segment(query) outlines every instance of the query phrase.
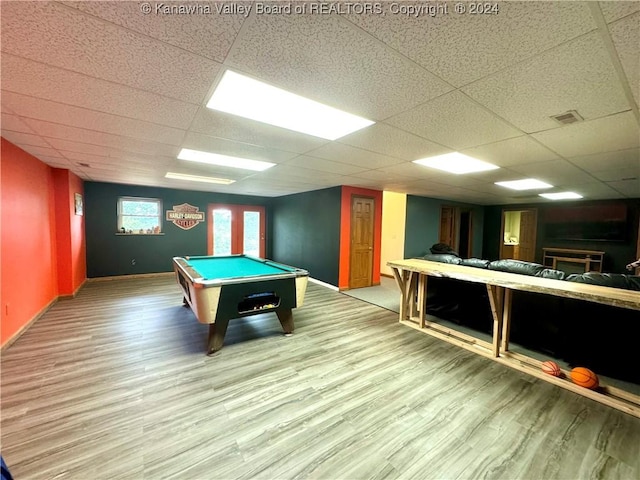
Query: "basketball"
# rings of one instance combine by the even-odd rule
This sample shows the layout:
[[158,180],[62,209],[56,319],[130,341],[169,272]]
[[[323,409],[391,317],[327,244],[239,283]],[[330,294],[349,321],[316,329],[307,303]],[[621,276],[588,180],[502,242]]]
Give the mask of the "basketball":
[[541,368],[544,373],[554,376],[558,377],[562,376],[562,372],[560,368],[557,363],[554,362],[549,360],[542,363]]
[[572,369],[570,373],[571,380],[576,384],[585,388],[594,389],[598,387],[599,381],[597,375],[592,371],[586,368],[582,367],[577,367]]

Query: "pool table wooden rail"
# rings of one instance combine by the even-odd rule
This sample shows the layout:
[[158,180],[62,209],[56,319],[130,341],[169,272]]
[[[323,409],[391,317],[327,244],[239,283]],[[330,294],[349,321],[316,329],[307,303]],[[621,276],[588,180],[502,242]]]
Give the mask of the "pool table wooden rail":
[[[401,292],[399,320],[403,324],[496,361],[635,416],[640,417],[640,396],[605,384],[597,392],[578,386],[567,380],[569,372],[564,372],[565,378],[553,377],[542,372],[540,360],[521,354],[509,351],[509,337],[511,321],[511,309],[512,291],[517,290],[570,298],[640,311],[640,293],[616,288],[534,277],[473,267],[441,263],[418,259],[388,261]],[[426,301],[429,276],[450,278],[458,280],[486,284],[493,321],[493,334],[491,343],[426,319]]]

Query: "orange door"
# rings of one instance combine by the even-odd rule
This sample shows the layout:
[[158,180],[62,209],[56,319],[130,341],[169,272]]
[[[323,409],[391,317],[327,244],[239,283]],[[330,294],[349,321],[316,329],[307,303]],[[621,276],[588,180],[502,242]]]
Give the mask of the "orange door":
[[350,258],[350,275],[349,288],[357,288],[372,286],[373,264],[374,220],[374,199],[372,198],[353,196],[351,203],[351,235]]

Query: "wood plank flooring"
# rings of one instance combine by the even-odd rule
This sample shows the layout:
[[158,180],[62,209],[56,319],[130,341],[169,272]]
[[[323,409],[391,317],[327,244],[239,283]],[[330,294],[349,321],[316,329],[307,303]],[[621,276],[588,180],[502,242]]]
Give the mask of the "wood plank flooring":
[[207,326],[199,323],[183,303],[173,277],[89,282],[75,299],[59,301],[1,356],[1,427],[2,453],[16,479],[370,479],[640,479],[640,420],[398,324],[395,313],[310,283],[304,307],[294,310],[296,333],[286,338],[274,313],[230,321],[225,347],[213,357],[206,357]]

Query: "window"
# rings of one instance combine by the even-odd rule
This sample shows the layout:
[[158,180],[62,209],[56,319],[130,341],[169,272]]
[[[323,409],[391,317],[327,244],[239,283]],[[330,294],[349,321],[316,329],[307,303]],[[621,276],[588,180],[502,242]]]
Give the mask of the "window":
[[127,233],[143,234],[160,233],[162,222],[162,207],[160,199],[133,197],[120,197],[118,201],[118,206],[117,210],[118,214],[118,232]]

